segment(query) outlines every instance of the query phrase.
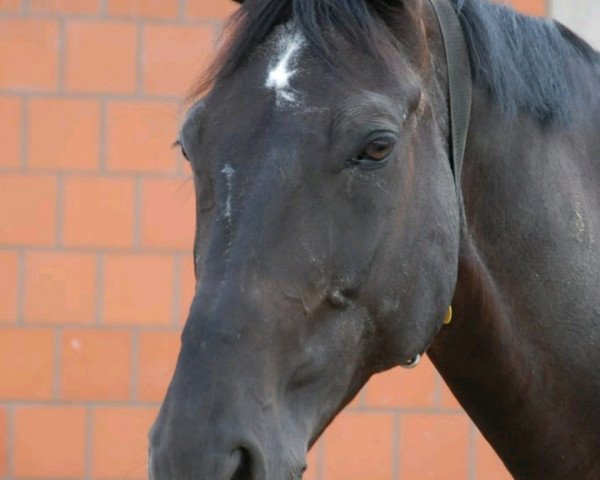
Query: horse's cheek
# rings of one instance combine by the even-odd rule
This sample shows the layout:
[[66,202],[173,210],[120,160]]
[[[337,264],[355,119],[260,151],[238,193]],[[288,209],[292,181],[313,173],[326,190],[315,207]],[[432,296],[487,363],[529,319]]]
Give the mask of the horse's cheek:
[[380,266],[380,278],[385,279],[385,284],[379,285],[384,294],[379,296],[376,318],[383,343],[396,364],[401,364],[413,355],[424,353],[443,324],[444,317],[452,301],[456,284],[458,265],[459,243],[458,215],[452,206],[447,206],[445,211],[440,209],[430,223],[425,226],[422,222],[419,234],[398,242],[393,257],[396,261],[383,262]]

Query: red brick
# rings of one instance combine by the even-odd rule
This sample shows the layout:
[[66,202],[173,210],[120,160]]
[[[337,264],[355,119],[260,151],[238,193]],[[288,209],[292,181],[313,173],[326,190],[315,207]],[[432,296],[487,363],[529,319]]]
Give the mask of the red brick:
[[524,13],[531,15],[543,16],[547,14],[547,0],[511,0],[510,2],[516,8]]
[[53,176],[6,174],[8,175],[0,175],[0,244],[50,245],[54,243],[56,235],[56,225],[55,227],[57,184],[56,180]]
[[95,297],[96,260],[94,255],[85,254],[63,253],[31,252],[26,255],[25,292],[25,320],[34,323],[90,323],[94,321]]
[[130,399],[131,355],[131,333],[122,331],[84,330],[67,330],[63,334],[61,364],[62,370],[61,385],[63,398],[69,400],[112,401],[124,401]]
[[54,89],[57,85],[58,45],[58,29],[56,21],[26,19],[0,19],[0,63],[3,67],[0,71],[0,88],[47,90]]
[[[185,95],[207,65],[213,49],[213,29],[209,27],[171,26],[156,25],[146,27],[144,31],[144,51],[143,55],[144,75],[144,88],[147,93],[160,94]],[[167,76],[164,72],[169,72]]]
[[19,12],[21,9],[21,0],[4,0],[0,1],[0,12]]
[[152,247],[167,247],[180,249],[187,252],[191,252],[193,248],[195,225],[195,199],[192,181],[174,180],[146,180],[143,185],[142,234],[142,245]]
[[0,329],[0,379],[0,398],[9,400],[42,399],[49,399],[52,395],[53,377],[53,333],[49,330],[9,329]]
[[367,405],[378,407],[435,407],[436,372],[429,359],[424,358],[416,370],[407,370],[399,367],[383,374],[377,375],[371,379],[366,390]]
[[224,19],[234,13],[240,6],[231,0],[213,0],[209,2],[205,0],[188,0],[186,14],[191,17],[197,18],[218,19]]
[[119,16],[141,17],[154,18],[173,18],[177,16],[178,12],[178,0],[109,0],[108,9],[110,15]]
[[29,102],[30,135],[28,161],[30,166],[36,168],[46,168],[86,170],[97,168],[98,160],[100,125],[100,102],[89,100],[46,99],[34,99]]
[[401,423],[400,453],[400,475],[403,480],[466,480],[468,476],[468,449],[469,423],[467,417],[462,415],[448,415],[436,414],[426,415],[417,414],[403,416]]
[[139,348],[139,374],[138,397],[140,401],[157,402],[162,401],[174,370],[180,347],[180,332],[143,332],[140,337]]
[[65,224],[64,229],[64,241],[69,246],[122,247],[132,246],[133,241],[134,219],[134,186],[132,180],[85,177],[68,177],[65,182],[65,193],[66,203],[64,211]]
[[191,251],[190,251],[189,255],[184,257],[181,272],[181,285],[182,295],[180,308],[181,316],[179,320],[182,325],[186,320],[195,294],[196,282],[194,274],[193,255]]
[[7,476],[8,444],[8,432],[7,417],[7,413],[5,409],[0,407],[0,477],[4,477]]
[[74,21],[67,26],[66,77],[66,85],[69,90],[117,93],[130,93],[136,90],[136,51],[137,47],[136,26],[130,23]]
[[71,14],[94,14],[99,12],[99,8],[100,0],[29,0],[31,11],[37,13],[48,13]]
[[10,323],[16,321],[17,313],[18,279],[19,275],[18,256],[17,252],[13,251],[0,251],[0,285],[3,285],[0,289],[0,323]]
[[148,443],[147,438],[148,432],[157,415],[156,409],[148,408],[106,408],[96,410],[94,417],[92,468],[92,476],[95,480],[114,479],[147,480],[147,459]]
[[2,141],[2,149],[0,153],[0,166],[5,167],[16,167],[20,165],[21,147],[21,122],[22,120],[21,99],[17,97],[4,96],[0,98],[0,130],[3,136]]
[[325,469],[325,480],[335,480],[339,479],[350,480],[389,480],[392,476],[392,451],[393,419],[392,415],[363,413],[342,413],[329,428],[325,435],[326,458]]
[[84,474],[85,453],[86,445],[85,438],[86,420],[85,409],[74,407],[20,407],[16,409],[15,422],[14,469],[15,477],[44,479],[51,478],[82,478]]
[[476,476],[477,480],[512,480],[513,477],[509,474],[506,468],[498,456],[480,433],[477,433],[476,448]]
[[108,108],[109,123],[108,128],[108,166],[111,170],[122,171],[174,172],[176,168],[176,161],[178,152],[171,147],[177,136],[178,123],[177,107],[176,103],[141,102],[137,103],[129,102],[112,102]]
[[106,258],[104,292],[105,296],[104,321],[109,324],[167,325],[171,323],[172,311],[173,273],[173,260],[171,256],[143,255],[111,255]]

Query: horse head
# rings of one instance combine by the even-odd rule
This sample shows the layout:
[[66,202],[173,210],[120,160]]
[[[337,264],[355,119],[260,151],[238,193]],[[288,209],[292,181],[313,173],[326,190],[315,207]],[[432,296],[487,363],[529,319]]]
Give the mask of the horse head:
[[171,385],[151,435],[151,475],[152,479],[273,480],[301,478],[307,451],[340,410],[353,398],[371,375],[398,365],[414,366],[440,329],[455,289],[459,244],[459,210],[448,150],[448,112],[440,33],[429,3],[419,0],[389,1],[373,0],[294,2],[283,0],[248,0],[240,9],[232,38],[206,94],[191,107],[178,140],[194,173],[197,205],[196,254],[197,289],[182,336],[181,350]]

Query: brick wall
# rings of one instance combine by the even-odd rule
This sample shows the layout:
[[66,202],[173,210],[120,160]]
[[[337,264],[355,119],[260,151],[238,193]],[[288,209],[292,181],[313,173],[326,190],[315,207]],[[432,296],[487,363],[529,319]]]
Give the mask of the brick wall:
[[[225,0],[0,0],[0,319],[0,479],[141,479],[145,478],[146,434],[164,394],[178,350],[178,335],[194,289],[191,256],[193,221],[193,190],[184,161],[170,148],[181,115],[181,95],[206,62],[222,20],[234,7]],[[311,467],[306,477],[312,480],[498,480],[510,478],[452,397],[427,360],[414,373],[397,370],[375,378],[339,418],[310,455]],[[516,2],[532,13],[542,13],[542,1]]]

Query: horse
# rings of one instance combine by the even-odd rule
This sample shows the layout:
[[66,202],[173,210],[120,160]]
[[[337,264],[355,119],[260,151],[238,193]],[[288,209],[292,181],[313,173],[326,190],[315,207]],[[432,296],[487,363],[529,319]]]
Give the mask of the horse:
[[227,40],[208,75],[199,81],[177,142],[193,171],[197,211],[194,253],[197,287],[183,332],[175,372],[150,436],[149,476],[154,480],[277,480],[302,478],[308,449],[372,375],[399,365],[412,368],[426,352],[453,393],[516,479],[600,479],[600,161],[600,55],[561,23],[522,16],[508,7],[477,0],[245,0],[229,24]]

